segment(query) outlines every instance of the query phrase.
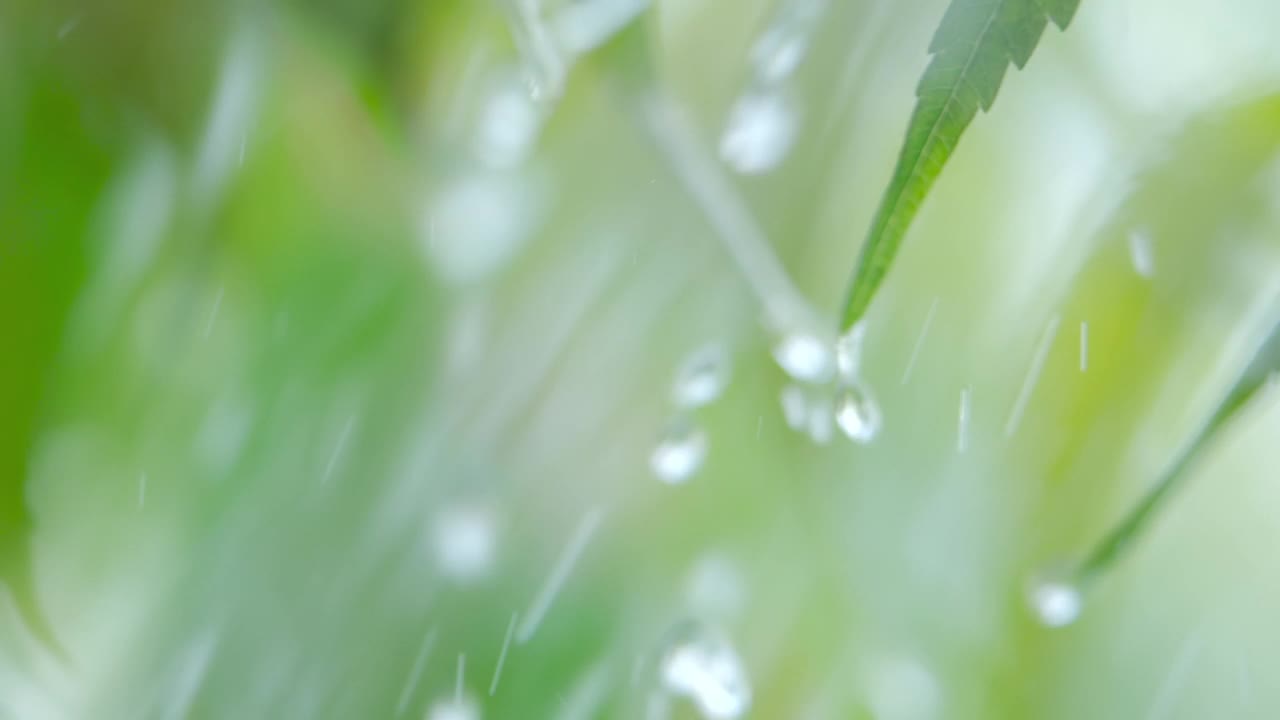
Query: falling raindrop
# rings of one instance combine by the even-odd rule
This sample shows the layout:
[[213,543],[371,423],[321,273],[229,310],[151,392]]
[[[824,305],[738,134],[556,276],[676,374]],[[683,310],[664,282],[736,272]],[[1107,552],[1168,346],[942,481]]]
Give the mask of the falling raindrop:
[[728,121],[719,146],[721,158],[737,172],[745,174],[760,174],[775,168],[789,152],[797,130],[797,118],[794,108],[783,94],[775,92],[747,92],[738,99],[730,110]]
[[430,709],[427,716],[428,720],[480,720],[481,714],[478,706],[474,700],[466,697],[460,698],[452,697],[446,700],[437,701]]
[[865,335],[865,322],[858,322],[836,341],[835,357],[837,369],[840,378],[846,382],[853,382],[856,378],[860,366],[862,346]]
[[707,405],[714,401],[721,395],[728,383],[731,369],[729,354],[722,344],[716,343],[697,350],[686,359],[679,370],[673,389],[673,400],[680,407],[691,409]]
[[673,422],[652,452],[650,458],[650,465],[654,474],[665,483],[674,485],[683,484],[699,470],[705,459],[709,445],[706,433],[686,418],[681,418]]
[[882,426],[882,416],[878,405],[867,387],[861,383],[854,383],[843,388],[835,410],[836,423],[848,438],[860,444],[868,444],[876,438]]
[[793,378],[802,382],[819,384],[829,381],[833,374],[835,362],[830,344],[814,334],[806,331],[794,331],[784,336],[773,349],[773,356],[780,367]]
[[476,505],[458,505],[443,509],[436,517],[433,529],[433,543],[437,564],[443,573],[459,582],[473,582],[488,575],[494,561],[496,541],[496,522],[488,508]]
[[669,693],[689,699],[707,720],[730,720],[743,716],[750,707],[752,694],[744,665],[729,641],[717,631],[697,623],[687,622],[673,632],[661,660],[660,675],[663,686]]
[[1083,594],[1077,584],[1070,580],[1068,575],[1060,571],[1056,571],[1039,575],[1029,585],[1027,592],[1027,600],[1031,610],[1042,624],[1051,628],[1063,627],[1072,624],[1079,616],[1083,609]]

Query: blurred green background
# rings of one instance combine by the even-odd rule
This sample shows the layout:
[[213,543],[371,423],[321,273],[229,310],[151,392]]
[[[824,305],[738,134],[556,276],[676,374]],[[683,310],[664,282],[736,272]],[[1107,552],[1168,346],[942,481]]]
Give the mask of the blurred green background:
[[[1138,499],[1212,411],[1280,313],[1280,11],[1274,0],[1086,0],[1068,33],[1048,32],[1027,70],[1009,75],[993,113],[979,116],[929,199],[868,319],[860,376],[877,398],[884,426],[870,443],[853,443],[832,426],[834,383],[792,380],[773,357],[787,338],[833,340],[835,311],[898,146],[943,0],[330,0],[279,2],[13,0],[0,5],[0,566],[8,590],[0,620],[0,718],[861,718],[1273,718],[1280,714],[1280,567],[1275,566],[1279,405],[1269,392],[1196,460],[1188,480],[1136,547],[1087,594],[1077,622],[1048,628],[1025,602],[1030,583],[1079,556]],[[618,47],[639,37],[653,57],[647,72]]]

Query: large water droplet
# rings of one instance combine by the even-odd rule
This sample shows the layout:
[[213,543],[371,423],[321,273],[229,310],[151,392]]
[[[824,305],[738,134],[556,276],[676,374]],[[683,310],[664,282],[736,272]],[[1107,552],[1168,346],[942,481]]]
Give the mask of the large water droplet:
[[795,0],[786,5],[777,19],[757,41],[751,50],[751,58],[757,78],[761,83],[775,85],[789,78],[799,66],[807,52],[814,24],[824,4],[823,0]]
[[891,657],[880,660],[868,668],[866,683],[867,704],[876,720],[926,720],[937,717],[941,701],[939,684],[933,672],[917,660],[907,657]]
[[747,597],[746,584],[739,567],[732,559],[719,552],[708,552],[700,557],[690,570],[686,580],[685,593],[690,610],[700,617],[731,619],[737,617],[744,608]]
[[878,405],[867,387],[860,383],[853,383],[843,389],[835,409],[835,421],[847,437],[860,444],[868,444],[876,438],[882,426],[882,416]]
[[865,322],[859,322],[853,326],[837,340],[835,352],[837,370],[841,379],[847,382],[852,382],[856,380],[861,361],[862,346],[865,334]]
[[1035,579],[1028,585],[1027,600],[1031,610],[1043,625],[1054,628],[1067,626],[1077,620],[1083,608],[1083,595],[1079,587],[1064,572],[1057,571],[1043,574]]
[[670,484],[682,484],[692,477],[701,467],[707,454],[708,440],[704,431],[686,419],[679,419],[670,426],[650,455],[650,466],[655,475],[664,482]]
[[439,192],[424,213],[421,233],[429,256],[435,268],[443,278],[456,284],[465,285],[484,279],[508,262],[530,236],[541,206],[539,186],[514,175],[481,173],[464,177]]
[[512,73],[497,79],[491,92],[486,100],[477,124],[474,142],[476,155],[484,162],[493,167],[503,168],[517,165],[527,157],[534,145],[542,123],[541,111],[532,100],[522,79],[518,74]]
[[808,403],[804,390],[800,387],[795,385],[786,385],[781,392],[780,399],[785,421],[790,429],[799,431],[807,426],[809,416]]
[[721,157],[730,167],[743,174],[760,174],[775,168],[791,149],[797,129],[796,114],[789,101],[780,93],[748,92],[740,97],[731,109],[726,128],[721,138],[719,150]]
[[673,389],[673,399],[678,406],[691,409],[706,405],[714,401],[721,395],[728,383],[731,370],[729,355],[725,347],[718,343],[704,347],[690,355],[680,367]]
[[486,576],[492,568],[496,543],[496,525],[493,515],[487,508],[476,505],[456,505],[444,509],[437,515],[433,530],[433,543],[437,563],[443,573],[460,582],[471,582]]
[[750,707],[752,694],[744,665],[727,639],[718,632],[696,623],[687,623],[674,633],[661,660],[660,674],[663,686],[669,693],[689,699],[706,719],[713,720],[730,720],[743,716]]
[[786,334],[773,350],[773,356],[780,367],[794,379],[808,383],[824,383],[831,379],[834,371],[834,359],[832,350],[828,342],[815,334],[803,331],[797,331]]
[[824,391],[822,395],[811,399],[809,406],[809,415],[806,429],[811,440],[816,443],[822,445],[829,443],[833,436],[833,405],[831,397]]

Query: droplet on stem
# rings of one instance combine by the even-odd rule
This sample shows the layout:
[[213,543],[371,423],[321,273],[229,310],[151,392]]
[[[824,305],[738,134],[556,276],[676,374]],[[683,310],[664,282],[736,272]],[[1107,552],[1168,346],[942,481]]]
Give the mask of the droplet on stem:
[[731,366],[728,352],[723,345],[716,343],[702,348],[690,355],[680,367],[673,389],[673,401],[682,408],[691,409],[707,405],[716,400],[728,385],[731,370]]
[[697,623],[689,622],[675,631],[661,660],[660,679],[666,692],[689,699],[707,720],[732,720],[743,716],[750,707],[752,694],[744,665],[734,649],[725,637],[716,631]]
[[738,99],[732,107],[719,147],[721,159],[737,172],[744,174],[760,174],[773,169],[786,157],[794,141],[798,124],[795,110],[785,96],[777,92],[747,92]]
[[1083,609],[1084,599],[1080,587],[1067,574],[1060,571],[1041,574],[1030,582],[1027,591],[1027,600],[1030,608],[1040,623],[1051,628],[1063,627],[1071,624],[1077,620]]
[[709,444],[705,432],[688,420],[683,418],[673,422],[650,455],[650,466],[655,475],[663,482],[674,485],[682,484],[691,478],[701,467],[705,459]]
[[882,415],[878,404],[864,384],[856,382],[843,388],[835,409],[835,417],[836,423],[848,438],[860,444],[870,444],[878,435],[882,426]]
[[802,382],[817,384],[829,381],[833,374],[835,362],[830,344],[817,335],[806,331],[801,330],[788,333],[773,347],[773,356],[780,367],[792,378]]
[[865,334],[865,322],[860,321],[854,325],[844,334],[837,339],[835,353],[837,370],[840,378],[847,382],[855,381],[860,367],[862,347]]

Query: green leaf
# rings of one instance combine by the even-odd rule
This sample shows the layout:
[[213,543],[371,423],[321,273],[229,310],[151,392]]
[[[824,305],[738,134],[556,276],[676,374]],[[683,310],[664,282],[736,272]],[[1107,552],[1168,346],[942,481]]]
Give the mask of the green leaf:
[[[1174,221],[1210,242],[1219,228],[1229,227],[1256,213],[1258,206],[1265,205],[1263,178],[1280,150],[1280,95],[1275,95],[1192,124],[1165,161],[1143,178],[1144,185],[1119,212],[1118,224],[1124,227],[1138,218],[1169,216],[1171,208],[1178,208]],[[1189,442],[1126,515],[1091,548],[1076,572],[1080,585],[1091,584],[1119,562],[1150,525],[1176,489],[1189,477],[1190,466],[1245,412],[1276,372],[1280,372],[1280,322],[1260,341],[1232,385]]]
[[918,102],[909,123],[905,141],[892,178],[878,208],[851,281],[843,315],[844,327],[852,326],[865,314],[920,206],[979,107],[990,110],[1010,62],[1021,69],[1029,59],[1049,20],[1065,30],[1079,4],[1079,0],[952,0],[928,50],[934,55],[917,88]]

